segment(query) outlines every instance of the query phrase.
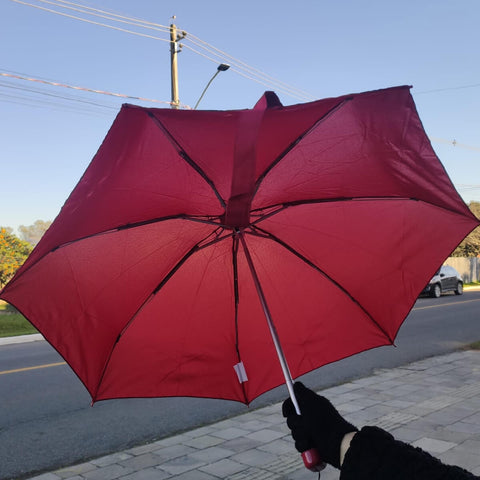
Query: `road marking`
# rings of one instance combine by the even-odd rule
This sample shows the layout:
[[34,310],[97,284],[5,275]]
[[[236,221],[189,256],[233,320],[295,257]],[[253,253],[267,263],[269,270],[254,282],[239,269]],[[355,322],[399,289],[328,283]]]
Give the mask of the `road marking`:
[[454,305],[463,304],[480,301],[480,299],[474,299],[472,300],[460,301],[435,305],[420,307],[413,308],[413,310],[419,310],[435,308]]
[[54,363],[35,366],[16,369],[3,371],[0,371],[0,375],[15,373],[27,371],[52,367],[63,365],[66,365],[66,362],[57,362],[59,363]]

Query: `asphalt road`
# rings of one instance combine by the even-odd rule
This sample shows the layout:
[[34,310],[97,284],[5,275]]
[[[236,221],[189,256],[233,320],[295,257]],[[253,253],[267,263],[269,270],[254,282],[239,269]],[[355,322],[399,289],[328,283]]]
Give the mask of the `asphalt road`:
[[[247,407],[233,402],[188,398],[162,399],[131,399],[100,402],[91,407],[90,398],[80,381],[52,348],[44,341],[0,346],[0,479],[25,478],[42,471],[48,471],[144,443],[244,412]],[[395,347],[381,347],[324,367],[303,377],[303,381],[311,388],[321,388],[366,375],[378,368],[389,368],[430,356],[452,351],[480,338],[480,291],[467,292],[462,296],[446,295],[438,299],[423,298],[419,300],[400,330]],[[286,389],[281,387],[256,399],[251,408],[282,400],[286,395]]]

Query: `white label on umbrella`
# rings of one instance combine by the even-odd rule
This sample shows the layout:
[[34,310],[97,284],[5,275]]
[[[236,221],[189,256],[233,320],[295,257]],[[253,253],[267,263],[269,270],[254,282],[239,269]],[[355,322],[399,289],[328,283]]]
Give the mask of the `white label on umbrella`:
[[235,365],[234,364],[234,369],[238,377],[239,382],[242,383],[248,381],[248,379],[245,368],[243,362],[240,362]]

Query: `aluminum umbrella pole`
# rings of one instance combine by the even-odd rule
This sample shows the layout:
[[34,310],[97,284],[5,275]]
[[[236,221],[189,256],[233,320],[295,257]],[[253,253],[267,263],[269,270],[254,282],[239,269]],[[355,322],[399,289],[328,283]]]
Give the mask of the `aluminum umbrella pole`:
[[264,312],[271,335],[282,370],[289,394],[294,406],[297,414],[300,415],[300,409],[293,388],[293,380],[282,348],[278,336],[275,326],[272,320],[270,312],[260,283],[249,251],[245,240],[243,230],[239,235],[245,254],[250,271]]
[[[302,415],[293,388],[293,380],[274,324],[257,274],[248,248],[245,239],[244,231],[238,233],[253,280],[264,312],[271,335],[282,370],[290,397],[295,408],[297,415]],[[311,449],[302,453],[302,458],[306,467],[313,471],[319,471],[326,467],[320,458],[318,453],[315,449]]]

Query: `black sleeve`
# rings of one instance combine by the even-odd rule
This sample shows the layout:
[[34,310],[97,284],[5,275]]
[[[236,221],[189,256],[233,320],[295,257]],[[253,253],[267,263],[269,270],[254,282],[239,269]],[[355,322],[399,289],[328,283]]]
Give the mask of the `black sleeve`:
[[392,435],[377,427],[365,427],[355,435],[347,452],[341,469],[340,480],[472,480],[480,478],[457,466],[444,465],[440,460],[420,449],[394,439]]

